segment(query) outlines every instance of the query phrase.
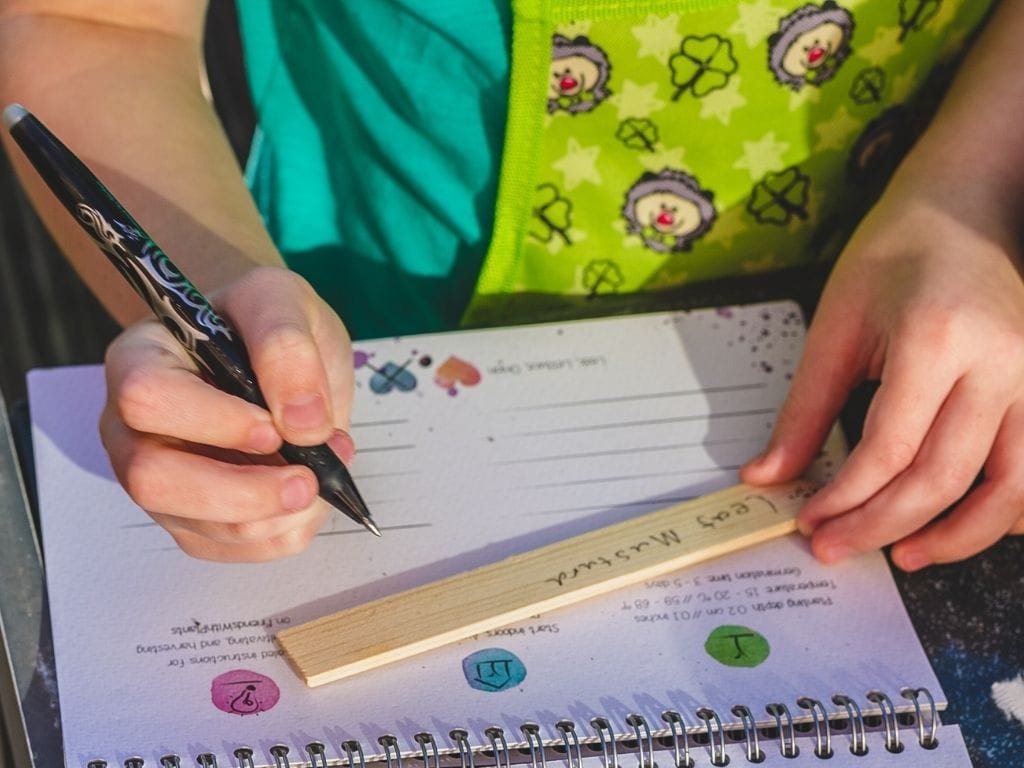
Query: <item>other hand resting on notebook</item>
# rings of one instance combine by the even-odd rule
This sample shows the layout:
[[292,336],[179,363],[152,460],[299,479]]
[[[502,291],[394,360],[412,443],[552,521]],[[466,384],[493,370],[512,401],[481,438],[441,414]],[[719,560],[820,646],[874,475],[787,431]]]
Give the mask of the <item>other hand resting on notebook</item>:
[[798,474],[812,459],[852,387],[863,378],[881,380],[865,420],[862,438],[835,479],[808,503],[800,515],[801,529],[811,534],[813,551],[827,562],[893,542],[892,559],[907,571],[971,556],[1009,533],[1024,533],[1024,284],[1021,277],[1021,214],[1024,210],[1024,131],[992,114],[1001,104],[1024,103],[1024,78],[1003,63],[1024,32],[1024,5],[1003,3],[974,47],[936,118],[900,167],[880,201],[862,223],[834,268],[810,330],[804,356],[766,452],[743,469],[743,479],[758,483],[776,482]]

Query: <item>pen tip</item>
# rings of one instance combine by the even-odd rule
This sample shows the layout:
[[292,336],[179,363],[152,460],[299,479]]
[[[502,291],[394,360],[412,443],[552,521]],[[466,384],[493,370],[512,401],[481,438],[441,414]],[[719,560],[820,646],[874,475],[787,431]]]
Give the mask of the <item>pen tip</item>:
[[368,530],[376,536],[378,537],[382,537],[382,533],[371,518],[367,517],[362,520],[363,524],[366,528]]
[[3,121],[5,129],[9,130],[28,114],[28,111],[21,105],[17,103],[12,103],[5,107],[3,111]]

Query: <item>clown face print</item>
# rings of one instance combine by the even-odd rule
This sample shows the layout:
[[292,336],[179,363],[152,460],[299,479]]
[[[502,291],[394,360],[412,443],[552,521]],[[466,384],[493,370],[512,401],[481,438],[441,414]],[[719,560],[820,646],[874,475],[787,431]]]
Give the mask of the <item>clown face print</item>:
[[840,7],[832,0],[827,0],[820,6],[808,3],[782,19],[778,31],[769,37],[769,65],[778,82],[798,90],[808,83],[817,86],[833,77],[841,64],[850,54],[850,44],[854,23],[850,12]]
[[590,111],[609,96],[609,92],[606,86],[611,67],[605,52],[581,35],[572,40],[556,34],[553,38],[553,57],[549,73],[548,96],[548,113],[560,111],[576,114]]
[[689,250],[693,241],[709,230],[716,216],[711,192],[701,189],[695,178],[679,170],[664,169],[657,174],[645,173],[628,191],[622,212],[630,232],[639,235],[648,248],[663,253]]

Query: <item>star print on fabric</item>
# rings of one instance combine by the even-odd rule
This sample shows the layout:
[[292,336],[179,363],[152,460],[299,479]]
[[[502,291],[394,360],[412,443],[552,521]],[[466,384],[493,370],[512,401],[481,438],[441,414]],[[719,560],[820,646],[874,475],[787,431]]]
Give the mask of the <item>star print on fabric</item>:
[[861,121],[853,117],[844,105],[838,108],[831,120],[819,122],[813,129],[819,138],[814,148],[818,151],[830,149],[844,149],[849,146],[849,140],[862,126]]
[[575,21],[557,25],[555,32],[571,40],[577,37],[589,35],[592,25],[592,21]]
[[951,2],[942,2],[935,15],[929,22],[926,27],[931,34],[938,38],[944,37],[947,29],[954,21],[960,6],[961,5]]
[[876,30],[874,39],[868,44],[859,46],[854,53],[878,66],[884,63],[901,48],[900,37],[901,32],[899,27],[881,27]]
[[778,28],[779,20],[787,14],[787,8],[773,5],[769,0],[754,0],[753,2],[737,3],[737,9],[739,18],[728,30],[729,34],[734,37],[741,35],[745,37],[748,47],[753,48],[761,45]]
[[639,43],[637,58],[651,56],[661,63],[666,64],[670,56],[678,50],[680,39],[678,28],[679,15],[674,14],[663,17],[648,15],[643,24],[631,28],[632,33]]
[[746,260],[741,263],[741,267],[744,273],[751,274],[763,272],[773,269],[776,265],[776,259],[774,253],[767,253],[758,258]]
[[639,235],[628,231],[626,222],[621,218],[616,218],[611,223],[610,227],[622,237],[622,247],[624,250],[640,248],[643,247],[643,242]]
[[639,162],[643,165],[645,169],[655,172],[660,171],[665,168],[680,168],[684,165],[683,160],[685,152],[685,148],[677,146],[669,148],[661,147],[653,152],[645,152],[637,155]]
[[623,83],[620,91],[610,97],[608,101],[617,107],[617,114],[620,121],[629,117],[647,117],[652,113],[661,109],[668,103],[656,97],[658,85],[655,81],[644,86],[626,78]]
[[774,131],[770,131],[755,142],[743,141],[743,156],[733,164],[732,168],[748,170],[752,180],[758,180],[771,171],[780,169],[785,166],[783,156],[790,147],[789,143],[776,141]]
[[709,235],[712,240],[728,250],[732,249],[736,236],[749,230],[749,225],[744,219],[745,208],[738,206],[721,213],[715,222],[714,226]]
[[902,103],[909,97],[918,83],[918,68],[915,64],[902,74],[892,77],[892,83],[891,90],[895,103]]
[[809,104],[815,104],[819,103],[821,96],[821,90],[817,87],[804,87],[799,90],[790,92],[788,107],[790,111],[797,111]]
[[[544,246],[550,255],[555,256],[561,252],[568,244],[562,237],[552,237]],[[570,227],[566,233],[571,244],[576,244],[586,239],[587,235],[586,231]]]
[[570,137],[567,142],[566,154],[552,163],[552,167],[562,173],[564,178],[564,186],[566,190],[573,190],[585,181],[597,185],[601,184],[602,178],[596,167],[597,159],[601,151],[601,145],[583,147],[574,137]]
[[746,105],[748,100],[738,92],[742,79],[738,76],[734,76],[725,87],[711,92],[702,98],[700,116],[703,120],[713,116],[725,125],[730,125],[732,112]]

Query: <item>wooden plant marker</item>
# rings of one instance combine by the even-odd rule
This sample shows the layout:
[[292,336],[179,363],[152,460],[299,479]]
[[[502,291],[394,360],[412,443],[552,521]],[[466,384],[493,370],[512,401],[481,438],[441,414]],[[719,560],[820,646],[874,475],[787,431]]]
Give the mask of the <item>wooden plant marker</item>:
[[552,610],[792,532],[799,507],[817,490],[814,484],[802,480],[769,487],[736,486],[526,552],[481,567],[347,609],[279,632],[276,640],[307,685],[318,686]]

